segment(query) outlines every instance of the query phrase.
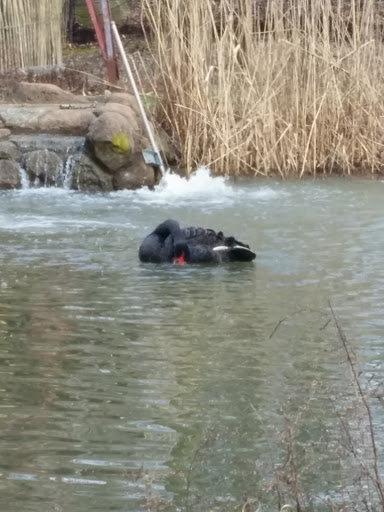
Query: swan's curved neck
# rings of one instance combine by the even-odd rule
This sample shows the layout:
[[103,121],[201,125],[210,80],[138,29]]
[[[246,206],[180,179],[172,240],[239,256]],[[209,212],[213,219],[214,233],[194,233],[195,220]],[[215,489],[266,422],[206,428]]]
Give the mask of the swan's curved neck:
[[162,223],[155,229],[154,233],[164,239],[171,235],[173,236],[174,240],[178,239],[183,238],[182,233],[182,231],[178,222],[172,219],[168,219]]

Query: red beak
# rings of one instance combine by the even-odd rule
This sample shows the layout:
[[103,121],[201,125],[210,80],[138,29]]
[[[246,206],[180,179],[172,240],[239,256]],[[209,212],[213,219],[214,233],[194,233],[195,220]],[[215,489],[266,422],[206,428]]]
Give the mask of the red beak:
[[182,253],[179,257],[175,258],[174,258],[173,262],[174,264],[176,263],[182,265],[186,263],[184,255],[184,253]]

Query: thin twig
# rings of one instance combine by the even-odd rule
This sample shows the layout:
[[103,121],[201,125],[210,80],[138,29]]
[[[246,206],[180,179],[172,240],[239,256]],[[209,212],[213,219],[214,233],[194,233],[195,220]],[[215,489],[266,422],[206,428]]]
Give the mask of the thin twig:
[[276,325],[269,337],[268,339],[271,339],[274,335],[282,323],[286,320],[287,320],[288,317],[285,317],[279,320],[279,321]]
[[346,354],[349,366],[352,372],[353,378],[358,390],[359,395],[366,410],[369,423],[369,430],[373,455],[373,463],[375,478],[374,478],[369,474],[375,483],[382,505],[384,506],[384,486],[379,472],[378,453],[376,443],[372,413],[370,406],[363,391],[358,374],[356,370],[355,363],[352,357],[351,352],[353,353],[352,349],[337,319],[330,301],[328,301],[329,307],[337,329],[341,341]]

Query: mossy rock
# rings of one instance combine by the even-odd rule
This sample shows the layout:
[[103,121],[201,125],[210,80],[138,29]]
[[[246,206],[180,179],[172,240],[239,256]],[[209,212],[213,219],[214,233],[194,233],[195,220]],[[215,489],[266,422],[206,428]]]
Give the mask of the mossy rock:
[[134,139],[137,126],[132,123],[129,119],[115,112],[108,111],[101,114],[90,126],[87,137],[88,142],[94,155],[106,168],[112,174],[118,170],[129,165],[130,160],[135,147]]
[[129,137],[126,133],[116,133],[112,135],[112,143],[114,150],[123,154],[130,153],[131,151],[132,144]]
[[122,133],[117,133],[112,136],[112,141],[97,141],[93,143],[93,150],[96,158],[105,165],[106,169],[112,174],[128,164],[131,156],[133,143],[128,134]]

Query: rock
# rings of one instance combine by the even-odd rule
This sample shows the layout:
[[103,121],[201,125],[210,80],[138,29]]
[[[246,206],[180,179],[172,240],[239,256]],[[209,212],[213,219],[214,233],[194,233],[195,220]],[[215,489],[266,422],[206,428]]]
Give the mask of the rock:
[[91,122],[96,118],[90,109],[61,109],[56,106],[28,106],[0,105],[0,117],[6,127],[17,133],[43,133],[81,135],[85,135]]
[[87,139],[97,159],[104,164],[111,173],[129,165],[131,155],[134,149],[134,137],[133,135],[134,127],[126,117],[114,112],[105,112],[98,117],[91,124],[87,135]]
[[[21,82],[10,93],[9,104],[0,103],[0,162],[10,162],[11,166],[2,164],[5,183],[11,183],[3,187],[10,188],[20,186],[21,181],[18,163],[23,166],[30,181],[46,185],[67,186],[72,175],[72,188],[87,191],[109,191],[117,189],[135,189],[143,186],[152,187],[158,182],[160,173],[158,169],[145,164],[141,151],[150,147],[135,98],[132,94],[115,92],[98,97],[79,98],[51,84]],[[174,161],[176,150],[162,133],[154,130],[155,139],[167,162]],[[144,96],[143,100],[146,111],[151,111],[156,104],[152,97]],[[67,167],[73,171],[65,178]],[[25,104],[13,104],[12,101],[21,101]],[[75,103],[84,103],[76,108]],[[86,153],[82,153],[85,147]]]
[[26,107],[21,105],[0,105],[0,118],[5,126],[13,131],[26,133],[36,131],[38,117],[46,112],[48,107],[50,109],[53,107],[31,106]]
[[151,166],[145,164],[143,157],[141,153],[135,153],[129,166],[129,167],[119,171],[114,174],[113,179],[114,188],[117,190],[130,189],[136,189],[145,186],[152,188],[157,182],[157,177],[155,169]]
[[9,129],[5,128],[0,128],[0,141],[9,138],[11,134],[11,131]]
[[124,116],[128,121],[131,126],[131,130],[135,131],[139,131],[139,127],[136,114],[132,108],[126,105],[110,102],[100,106],[94,110],[94,114],[98,117],[103,114],[107,112],[117,113]]
[[0,160],[17,160],[20,156],[20,152],[18,148],[14,143],[7,141],[0,141]]
[[55,184],[56,178],[60,173],[63,163],[56,153],[46,150],[35,150],[37,151],[32,151],[26,154],[25,158],[24,167],[31,181],[35,183],[37,181],[42,185],[47,185],[49,186]]
[[95,119],[95,117],[90,109],[54,109],[44,112],[37,118],[35,131],[43,133],[81,135],[85,135],[89,126]]
[[[141,121],[141,115],[140,110],[135,97],[133,94],[125,93],[114,92],[108,96],[105,95],[103,99],[106,105],[111,103],[115,103],[127,106],[131,108],[135,113],[137,117]],[[140,94],[141,100],[148,117],[150,118],[155,109],[157,104],[157,100],[153,95],[147,94]]]
[[21,181],[20,170],[19,166],[16,161],[8,160],[0,160],[0,190],[6,190],[13,189],[21,187]]
[[132,94],[115,92],[107,96],[106,100],[106,104],[111,103],[116,103],[120,104],[125,105],[133,109],[138,116],[140,116],[140,112],[137,104],[135,96]]
[[84,97],[78,97],[67,91],[65,91],[53,84],[43,83],[38,83],[20,82],[15,89],[13,96],[13,101],[21,103],[37,103],[41,104],[46,103],[86,103],[89,101]]
[[113,191],[112,176],[102,169],[97,163],[90,158],[90,156],[84,153],[79,153],[73,157],[72,164],[72,189],[91,192],[106,191]]

